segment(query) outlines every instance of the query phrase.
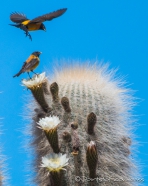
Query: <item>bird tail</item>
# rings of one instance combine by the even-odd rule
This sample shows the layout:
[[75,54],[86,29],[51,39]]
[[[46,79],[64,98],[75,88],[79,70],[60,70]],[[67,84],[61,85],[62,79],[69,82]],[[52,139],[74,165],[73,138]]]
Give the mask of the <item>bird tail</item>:
[[20,28],[20,24],[9,24],[10,26],[14,26],[18,28]]
[[22,71],[21,69],[18,73],[13,76],[14,77],[18,77],[22,72]]

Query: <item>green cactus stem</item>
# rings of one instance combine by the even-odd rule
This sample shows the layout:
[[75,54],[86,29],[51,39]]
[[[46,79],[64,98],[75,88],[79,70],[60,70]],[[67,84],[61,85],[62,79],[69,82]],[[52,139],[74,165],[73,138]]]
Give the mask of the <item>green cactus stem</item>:
[[62,97],[61,102],[62,105],[66,113],[67,111],[67,113],[71,112],[71,109],[69,103],[69,99],[66,97]]
[[50,89],[52,96],[53,102],[58,102],[59,101],[59,97],[58,92],[59,94],[59,88],[57,83],[55,82],[50,85]]
[[54,185],[57,186],[61,186],[62,180],[62,175],[61,171],[57,172],[55,171],[51,171],[53,172],[50,172],[53,182]]
[[89,177],[92,178],[96,178],[96,172],[98,160],[98,155],[95,143],[92,141],[88,144],[88,145],[86,153],[86,157],[87,163],[89,170]]
[[30,89],[35,99],[39,105],[40,105],[44,112],[51,112],[51,109],[48,104],[45,98],[45,92],[47,95],[47,90],[45,88],[45,84],[47,84],[47,80],[45,76],[45,73],[42,73],[42,74],[34,76],[32,79],[24,80],[21,82],[29,89]]
[[53,128],[55,129],[52,129],[48,131],[44,131],[47,138],[52,148],[54,153],[59,153],[60,152],[58,138],[57,128]]
[[60,122],[59,118],[55,116],[50,117],[52,116],[48,117],[47,117],[40,119],[38,123],[39,127],[39,128],[43,129],[44,132],[46,136],[48,141],[51,146],[54,153],[58,153],[60,152],[59,145],[58,137],[57,128]]
[[87,120],[87,130],[88,134],[91,134],[89,135],[96,133],[94,131],[94,127],[97,121],[96,115],[92,112],[88,115]]
[[71,139],[71,134],[69,132],[65,131],[63,133],[63,140],[67,142],[71,142],[72,138]]
[[77,130],[73,130],[72,128],[72,142],[73,148],[72,146],[73,149],[72,155],[73,153],[73,155],[77,155],[79,152],[80,142]]

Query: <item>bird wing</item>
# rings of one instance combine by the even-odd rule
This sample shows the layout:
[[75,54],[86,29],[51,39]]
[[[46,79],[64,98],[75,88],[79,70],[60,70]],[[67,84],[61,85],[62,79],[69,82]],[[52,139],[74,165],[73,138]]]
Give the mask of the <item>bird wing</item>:
[[49,21],[55,18],[60,16],[66,12],[67,8],[62,8],[64,9],[60,9],[51,13],[46,14],[38,17],[31,20],[30,23],[36,23],[40,22]]
[[24,72],[27,71],[31,71],[33,68],[34,67],[38,64],[39,60],[38,58],[35,58],[33,59],[29,62],[24,62],[24,64],[22,68],[23,73]]
[[20,14],[22,13],[13,12],[15,13],[11,13],[10,16],[10,20],[16,23],[21,23],[26,20],[28,20],[28,19],[25,14]]

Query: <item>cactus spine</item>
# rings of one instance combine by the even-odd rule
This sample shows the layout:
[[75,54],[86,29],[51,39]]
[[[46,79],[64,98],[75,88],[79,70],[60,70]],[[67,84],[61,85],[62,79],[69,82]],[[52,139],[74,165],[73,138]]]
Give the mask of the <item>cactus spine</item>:
[[[47,78],[40,74],[39,77],[35,77],[31,80],[24,80],[29,84],[22,82],[31,90],[30,84],[31,81],[35,81],[36,78],[41,79],[39,87],[37,80],[33,86],[37,93],[42,88],[40,96],[36,95],[31,89],[36,101],[31,109],[34,111],[32,129],[33,143],[35,158],[35,170],[37,173],[35,180],[39,186],[48,186],[56,185],[52,180],[59,175],[62,176],[62,182],[60,179],[60,186],[78,186],[82,185],[87,186],[97,186],[95,185],[104,186],[134,186],[134,182],[130,182],[123,181],[133,177],[133,164],[129,158],[130,150],[130,144],[125,143],[131,139],[130,128],[131,122],[129,113],[132,107],[132,102],[127,90],[119,85],[123,82],[113,80],[113,71],[106,72],[107,68],[103,67],[78,65],[65,68],[56,72],[52,82],[48,82]],[[68,163],[63,174],[56,174],[41,166],[41,158],[53,152],[58,153],[66,154],[69,159]],[[44,118],[52,117],[53,116],[57,116],[61,122],[56,129],[57,132],[51,141],[57,145],[57,152],[55,150],[47,137],[47,133],[37,127],[37,123]],[[46,90],[42,84],[45,83],[46,78]],[[117,178],[121,182],[116,182]],[[37,101],[39,97],[41,101]],[[98,178],[98,180],[93,178]]]

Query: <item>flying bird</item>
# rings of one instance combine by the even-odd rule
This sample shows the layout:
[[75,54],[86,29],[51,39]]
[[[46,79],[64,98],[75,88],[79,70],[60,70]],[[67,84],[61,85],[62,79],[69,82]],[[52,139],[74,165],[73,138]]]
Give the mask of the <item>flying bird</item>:
[[40,52],[36,51],[35,53],[34,51],[24,63],[21,69],[18,73],[13,76],[13,77],[17,77],[21,74],[25,72],[27,72],[31,80],[31,78],[29,74],[30,71],[36,74],[33,70],[38,66],[40,61],[39,57],[42,52]]
[[66,12],[67,8],[63,8],[53,12],[45,14],[46,15],[39,16],[31,20],[27,18],[25,14],[20,13],[16,12],[10,14],[10,19],[11,21],[17,23],[15,24],[10,24],[8,25],[14,26],[23,30],[24,31],[25,31],[26,36],[28,36],[32,41],[32,38],[29,32],[30,31],[42,30],[46,31],[46,28],[44,24],[42,23],[45,21],[51,21],[51,20],[60,16]]

